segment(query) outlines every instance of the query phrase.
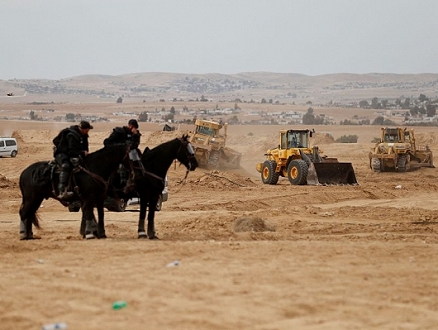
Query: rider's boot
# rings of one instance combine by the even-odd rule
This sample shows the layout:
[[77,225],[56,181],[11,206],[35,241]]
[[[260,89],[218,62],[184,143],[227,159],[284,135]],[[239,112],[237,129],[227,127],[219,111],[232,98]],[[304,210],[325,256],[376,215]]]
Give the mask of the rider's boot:
[[59,192],[58,199],[63,200],[65,200],[71,198],[74,194],[73,192],[69,191],[68,192],[67,185],[68,181],[70,172],[63,170],[60,172],[59,179],[59,183],[58,188]]

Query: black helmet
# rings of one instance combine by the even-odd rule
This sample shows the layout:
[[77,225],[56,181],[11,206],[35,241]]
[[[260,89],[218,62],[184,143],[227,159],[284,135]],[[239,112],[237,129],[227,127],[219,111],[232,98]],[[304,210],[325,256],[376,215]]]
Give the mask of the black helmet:
[[131,125],[137,129],[138,129],[139,126],[137,120],[133,119],[130,119],[128,123],[128,125]]

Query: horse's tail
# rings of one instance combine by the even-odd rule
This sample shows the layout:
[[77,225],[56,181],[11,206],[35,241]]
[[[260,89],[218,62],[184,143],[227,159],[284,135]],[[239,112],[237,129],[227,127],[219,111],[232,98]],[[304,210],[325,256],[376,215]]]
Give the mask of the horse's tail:
[[[31,221],[34,226],[38,229],[40,229],[41,228],[39,222],[39,217],[37,213],[38,212],[36,212],[29,214],[25,215],[25,219],[26,217],[27,221]],[[23,202],[20,207],[20,214],[21,216],[24,211],[23,208],[24,207]]]

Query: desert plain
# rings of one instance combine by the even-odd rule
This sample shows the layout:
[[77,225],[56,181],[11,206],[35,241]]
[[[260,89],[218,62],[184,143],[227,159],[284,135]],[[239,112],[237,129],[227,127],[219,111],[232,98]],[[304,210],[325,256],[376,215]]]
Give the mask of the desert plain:
[[[278,185],[264,185],[255,169],[256,163],[263,161],[266,150],[277,145],[279,126],[230,126],[228,145],[242,153],[241,169],[212,171],[198,168],[184,181],[185,169],[177,164],[168,169],[169,199],[156,215],[157,240],[139,240],[136,235],[138,215],[135,205],[123,213],[105,211],[107,239],[83,240],[79,233],[80,213],[70,212],[55,200],[45,200],[39,212],[42,228],[33,232],[41,238],[30,241],[19,241],[19,210],[21,198],[18,182],[20,173],[33,162],[52,159],[51,139],[68,123],[56,123],[4,120],[0,124],[0,136],[10,134],[18,139],[19,152],[16,158],[0,157],[0,329],[38,329],[47,323],[66,322],[69,329],[279,329],[436,329],[438,320],[438,180],[438,168],[424,168],[404,173],[375,173],[369,169],[368,154],[380,129],[376,126],[328,126],[314,127],[317,132],[329,132],[335,139],[342,135],[358,134],[358,143],[336,143],[317,134],[314,142],[328,155],[353,164],[358,185],[328,186],[291,186],[287,178],[280,178]],[[141,124],[142,139],[140,148],[153,147],[183,134],[189,127],[170,132],[163,132],[160,125]],[[90,135],[90,152],[99,149],[112,128],[126,123],[123,118],[109,123],[95,123]],[[438,131],[432,127],[415,127],[418,142],[428,145],[438,156]],[[125,300],[128,306],[119,310],[112,310],[112,303]],[[249,220],[245,228],[235,226],[241,220]],[[166,267],[177,259],[179,266]]]

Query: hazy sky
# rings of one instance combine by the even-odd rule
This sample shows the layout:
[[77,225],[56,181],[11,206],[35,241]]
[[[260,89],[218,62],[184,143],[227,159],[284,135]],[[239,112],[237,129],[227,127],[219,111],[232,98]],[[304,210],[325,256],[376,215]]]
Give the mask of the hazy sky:
[[38,78],[59,79],[86,74],[105,74],[114,75],[143,72],[217,73],[232,73],[262,71],[315,75],[346,72],[351,73],[438,73],[438,0],[201,0],[0,0],[1,45],[0,50],[0,80],[19,78]]

